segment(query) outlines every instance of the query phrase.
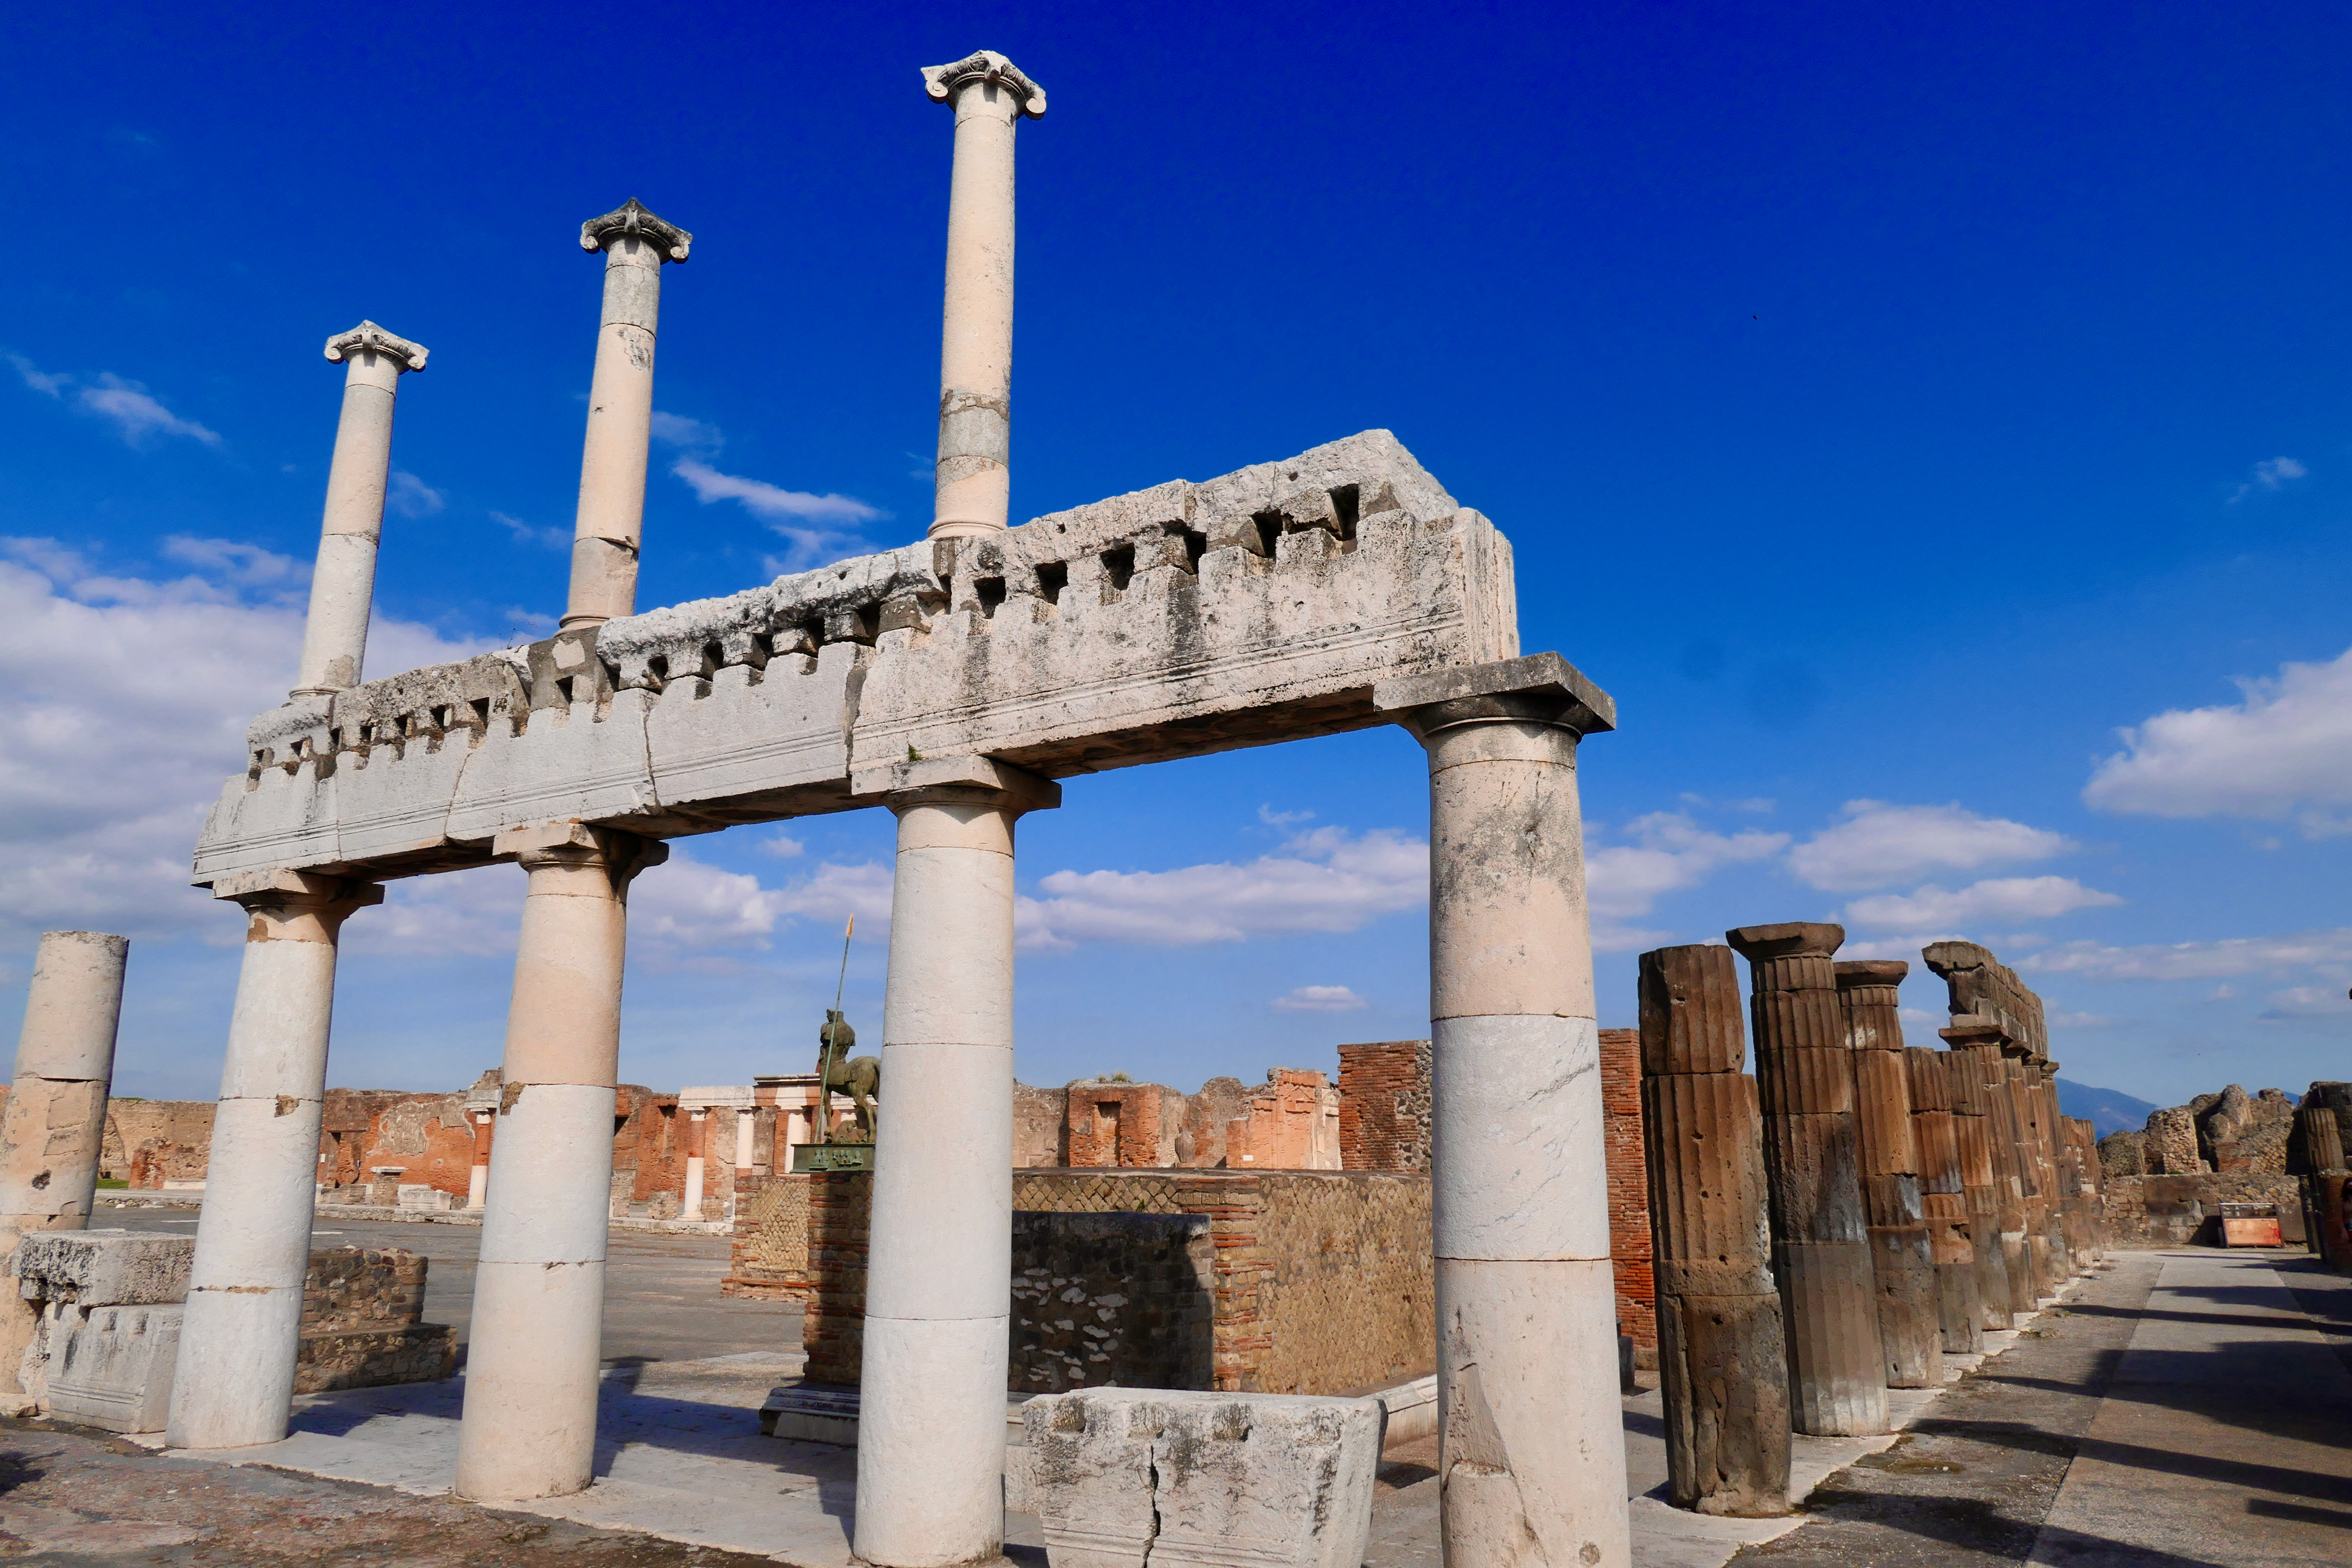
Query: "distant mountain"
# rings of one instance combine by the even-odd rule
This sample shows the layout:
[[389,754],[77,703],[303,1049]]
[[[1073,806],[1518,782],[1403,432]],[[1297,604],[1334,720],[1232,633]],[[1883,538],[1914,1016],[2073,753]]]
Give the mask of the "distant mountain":
[[2061,1078],[2056,1080],[2061,1115],[2093,1121],[2097,1136],[2123,1130],[2138,1131],[2145,1126],[2147,1116],[2162,1107],[2115,1090],[2074,1083]]

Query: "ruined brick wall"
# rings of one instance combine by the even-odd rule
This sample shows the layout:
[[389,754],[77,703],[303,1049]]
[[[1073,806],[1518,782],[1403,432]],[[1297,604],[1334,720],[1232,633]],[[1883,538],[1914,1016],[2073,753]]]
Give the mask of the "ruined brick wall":
[[1013,1103],[1014,1145],[1013,1163],[1016,1169],[1062,1166],[1069,1163],[1067,1143],[1067,1089],[1043,1089],[1015,1082]]
[[1339,1045],[1340,1142],[1342,1170],[1427,1171],[1430,1165],[1430,1131],[1432,1043],[1427,1039]]
[[2151,1173],[2178,1175],[2197,1173],[2208,1168],[2200,1157],[2194,1110],[2188,1107],[2164,1109],[2151,1114],[2146,1125],[2144,1142],[2145,1168]]
[[2107,1246],[2114,1250],[2147,1249],[2192,1245],[2219,1245],[2219,1206],[2225,1202],[2269,1203],[2277,1205],[2283,1231],[2294,1241],[2302,1235],[2302,1200],[2298,1178],[2281,1175],[2208,1172],[2189,1174],[2105,1175],[2099,1195],[2106,1227]]
[[[1014,1173],[1015,1223],[1043,1248],[1059,1233],[1035,1216],[1059,1215],[1196,1215],[1205,1220],[1211,1253],[1209,1382],[1187,1385],[1274,1393],[1344,1393],[1423,1374],[1434,1365],[1429,1180],[1420,1174],[1102,1169]],[[738,1209],[733,1264],[722,1293],[803,1302],[811,1381],[854,1384],[862,1370],[862,1331],[871,1175],[784,1175],[758,1183]],[[1016,1300],[1012,1333],[1016,1350],[1031,1333],[1040,1355],[1062,1319],[1035,1317],[1036,1304]],[[1139,1310],[1181,1314],[1186,1302],[1137,1299]],[[1076,1279],[1089,1267],[1074,1262],[1057,1273]],[[1035,1252],[1027,1267],[1055,1267]]]
[[1618,1324],[1635,1346],[1636,1365],[1654,1367],[1657,1343],[1653,1244],[1640,1099],[1642,1070],[1639,1030],[1605,1029],[1599,1032],[1603,1105],[1609,1219]]
[[1175,1136],[1183,1097],[1161,1085],[1078,1080],[1066,1089],[1065,1163],[1071,1168],[1163,1168],[1176,1165]]
[[1198,1389],[1208,1386],[1213,1366],[1214,1253],[1210,1223],[1205,1215],[1124,1213],[1085,1214],[1021,1211],[1014,1214],[1009,1387],[1013,1392],[1050,1393],[1085,1386]]
[[[109,1103],[100,1173],[105,1178],[129,1181],[133,1187],[160,1188],[163,1178],[201,1180],[204,1173],[204,1152],[208,1149],[215,1103],[212,1101],[173,1101],[116,1098]],[[138,1159],[142,1147],[150,1152],[143,1166]],[[189,1152],[194,1152],[193,1170],[189,1168]]]
[[398,1249],[338,1247],[312,1252],[306,1278],[301,1329],[305,1334],[406,1327],[421,1321],[428,1260],[418,1254]]
[[[323,1120],[320,1181],[332,1184],[369,1181],[376,1167],[402,1167],[394,1185],[423,1184],[461,1199],[468,1194],[475,1133],[459,1094],[415,1094],[383,1091],[329,1089]],[[343,1131],[356,1124],[356,1136]]]

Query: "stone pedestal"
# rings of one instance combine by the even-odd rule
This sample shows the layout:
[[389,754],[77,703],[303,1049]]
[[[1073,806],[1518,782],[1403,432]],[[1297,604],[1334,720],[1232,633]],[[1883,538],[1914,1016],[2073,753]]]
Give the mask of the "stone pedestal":
[[1644,952],[1640,961],[1643,1133],[1653,1238],[1670,1502],[1702,1513],[1752,1516],[1785,1514],[1789,1507],[1790,1430],[1782,1306],[1772,1278],[1760,1115],[1754,1080],[1743,1073],[1746,1047],[1736,962],[1727,947],[1697,944]]
[[1618,1568],[1630,1563],[1606,1184],[1605,1137],[1576,777],[1579,736],[1614,723],[1609,700],[1556,656],[1546,655],[1380,684],[1374,698],[1425,745],[1431,769],[1433,1152],[1442,1545],[1452,1568],[1539,1562]]
[[1833,967],[1855,1073],[1862,1187],[1877,1295],[1877,1310],[1885,1383],[1892,1388],[1941,1387],[1944,1380],[1936,1261],[1924,1207],[1911,1116],[1911,1089],[1900,1020],[1898,986],[1910,967],[1903,961],[1879,960],[1839,963]]
[[1906,1047],[1915,1146],[1917,1157],[1923,1214],[1928,1229],[1937,1285],[1937,1328],[1944,1352],[1954,1354],[1982,1353],[1983,1311],[1979,1279],[1970,1237],[1958,1123],[1946,1054],[1921,1047]]
[[568,1494],[586,1488],[593,1475],[628,885],[638,871],[667,858],[667,845],[629,835],[564,823],[498,835],[494,852],[515,858],[528,874],[475,1289],[455,1494],[494,1504]]
[[373,585],[389,478],[394,411],[400,374],[425,368],[428,351],[365,321],[326,341],[325,358],[347,365],[346,384],[328,483],[321,534],[294,697],[323,696],[360,684],[372,609]]
[[1797,1431],[1819,1436],[1885,1433],[1888,1417],[1873,1266],[1863,1200],[1853,1058],[1836,990],[1832,955],[1845,933],[1834,924],[1795,923],[1735,929],[1727,939],[1751,964],[1751,1007],[1771,1205],[1775,1265],[1788,1334],[1792,1422]]
[[994,1557],[1003,1550],[1002,1479],[1011,1289],[1014,823],[1024,812],[1059,805],[1059,785],[985,758],[908,763],[856,778],[860,793],[880,795],[898,819],[865,1320],[855,1551],[865,1561],[892,1568],[938,1568]]
[[167,1431],[173,1447],[216,1448],[277,1441],[285,1436],[299,1351],[300,1322],[314,1209],[338,939],[343,921],[359,908],[382,902],[382,887],[309,873],[260,871],[222,877],[211,890],[243,906],[249,921],[212,1136]]

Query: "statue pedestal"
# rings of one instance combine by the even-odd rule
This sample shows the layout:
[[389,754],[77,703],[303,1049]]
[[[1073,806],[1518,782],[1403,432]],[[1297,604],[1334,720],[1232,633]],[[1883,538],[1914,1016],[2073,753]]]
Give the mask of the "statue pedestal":
[[872,1144],[833,1143],[795,1145],[793,1149],[792,1169],[795,1173],[849,1172],[871,1172],[874,1168],[874,1148]]

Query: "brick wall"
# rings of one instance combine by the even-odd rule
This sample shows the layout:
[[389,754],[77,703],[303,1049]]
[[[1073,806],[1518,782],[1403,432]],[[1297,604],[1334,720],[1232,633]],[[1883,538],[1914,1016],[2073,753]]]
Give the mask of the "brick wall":
[[1637,1366],[1654,1367],[1657,1344],[1653,1239],[1648,1203],[1640,1092],[1642,1074],[1639,1030],[1604,1029],[1599,1032],[1603,1101],[1611,1245],[1620,1331],[1633,1340]]
[[2106,1226],[2106,1246],[2113,1250],[2148,1249],[2189,1245],[2219,1245],[2219,1205],[2224,1202],[2270,1203],[2277,1205],[2283,1231],[2290,1241],[2300,1242],[2304,1229],[2300,1180],[2295,1176],[2204,1173],[2193,1174],[2105,1175],[2101,1184],[2099,1198]]
[[1432,1044],[1428,1039],[1339,1046],[1340,1096],[1339,1136],[1342,1170],[1427,1171],[1430,1167],[1430,1083]]
[[[1097,1278],[1104,1242],[1092,1232],[1062,1231],[1046,1215],[1198,1215],[1208,1224],[1210,1331],[1207,1382],[1161,1384],[1277,1393],[1341,1393],[1402,1381],[1433,1370],[1435,1336],[1428,1179],[1416,1173],[1101,1169],[1014,1173],[1016,1247],[1028,1248],[1026,1264],[1075,1281]],[[870,1174],[782,1175],[760,1182],[739,1207],[732,1268],[722,1292],[803,1302],[809,1380],[854,1384],[860,1374]],[[1012,1328],[1016,1392],[1050,1359],[1053,1376],[1071,1376],[1067,1357],[1047,1357],[1057,1335],[1077,1335],[1077,1318],[1016,1290]],[[1171,1255],[1150,1264],[1162,1284],[1132,1299],[1135,1310],[1174,1324],[1192,1304]],[[1199,1375],[1190,1347],[1176,1358]],[[1083,1257],[1052,1250],[1078,1245]]]
[[341,1247],[312,1252],[306,1278],[301,1331],[308,1334],[405,1327],[421,1321],[428,1259],[405,1250]]

